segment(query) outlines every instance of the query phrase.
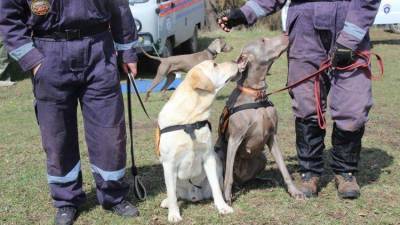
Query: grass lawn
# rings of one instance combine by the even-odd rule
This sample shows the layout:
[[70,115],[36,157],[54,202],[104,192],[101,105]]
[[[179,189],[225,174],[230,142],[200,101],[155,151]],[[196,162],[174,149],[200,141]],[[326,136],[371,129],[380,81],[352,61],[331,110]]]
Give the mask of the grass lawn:
[[[400,36],[373,29],[371,33],[375,51],[385,59],[385,79],[373,83],[374,100],[375,105],[371,112],[364,139],[358,179],[361,186],[362,195],[360,199],[352,201],[342,201],[337,196],[332,173],[328,166],[323,176],[323,187],[318,198],[305,201],[295,201],[286,193],[283,182],[274,162],[270,161],[266,169],[260,176],[270,178],[277,182],[251,182],[236,192],[233,207],[236,213],[226,216],[219,216],[211,201],[197,204],[182,203],[180,208],[184,219],[182,224],[368,224],[400,224],[400,137],[400,119],[399,114],[400,96],[400,60]],[[45,155],[41,147],[41,141],[32,106],[33,98],[30,79],[22,79],[16,86],[0,89],[0,224],[52,224],[55,211],[48,190],[45,163]],[[89,198],[75,224],[167,224],[167,211],[159,207],[161,200],[166,197],[166,193],[161,165],[154,153],[153,123],[148,121],[134,97],[135,141],[136,156],[139,168],[149,192],[148,200],[137,204],[141,212],[140,219],[124,219],[103,211],[101,207],[97,204],[94,181],[90,171],[82,126],[79,126],[84,188]],[[298,180],[295,146],[294,121],[291,113],[289,96],[284,92],[271,97],[277,108],[280,117],[279,126],[280,145],[291,173]],[[220,32],[201,34],[201,44],[205,46],[215,37],[224,36],[228,42],[236,48],[233,52],[219,56],[218,61],[235,59],[244,43],[261,36],[271,36],[279,34],[259,29],[246,32],[232,32],[229,36]],[[273,66],[267,79],[270,89],[277,89],[285,84],[287,74],[286,57],[282,57]],[[219,115],[230,92],[235,85],[231,84],[218,95],[214,104],[211,121],[216,129]],[[165,102],[161,98],[161,94],[154,94],[147,106],[152,117],[156,118],[159,111]],[[326,138],[327,151],[331,149],[330,140],[331,125]],[[129,199],[136,201],[130,192]],[[80,125],[83,118],[79,115]],[[126,178],[131,181],[131,175]]]

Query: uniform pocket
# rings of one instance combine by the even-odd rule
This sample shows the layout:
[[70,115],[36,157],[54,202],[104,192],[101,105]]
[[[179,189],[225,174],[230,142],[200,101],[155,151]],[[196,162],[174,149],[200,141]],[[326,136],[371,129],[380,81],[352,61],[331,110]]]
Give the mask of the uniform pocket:
[[321,4],[314,4],[314,13],[313,20],[314,28],[318,30],[334,30],[335,26],[336,12],[337,6],[335,2],[325,2]]

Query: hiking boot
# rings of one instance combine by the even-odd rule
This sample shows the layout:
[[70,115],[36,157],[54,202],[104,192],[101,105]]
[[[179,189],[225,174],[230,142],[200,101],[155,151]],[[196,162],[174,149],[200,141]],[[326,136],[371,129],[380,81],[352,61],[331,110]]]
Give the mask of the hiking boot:
[[307,198],[316,197],[317,197],[318,193],[319,176],[315,174],[308,172],[306,173],[301,174],[301,180],[300,191],[302,191]]
[[343,173],[339,174],[335,174],[335,181],[337,188],[339,197],[345,199],[355,199],[359,197],[360,195],[360,188],[358,184],[357,183],[355,176],[354,177],[352,173]]
[[74,207],[69,206],[65,206],[65,207],[58,208],[57,211],[55,218],[55,224],[58,225],[72,225],[76,217],[77,213],[77,209]]
[[122,201],[122,202],[112,207],[111,210],[116,214],[120,216],[127,217],[138,217],[139,215],[139,210],[133,205],[127,201],[125,200]]

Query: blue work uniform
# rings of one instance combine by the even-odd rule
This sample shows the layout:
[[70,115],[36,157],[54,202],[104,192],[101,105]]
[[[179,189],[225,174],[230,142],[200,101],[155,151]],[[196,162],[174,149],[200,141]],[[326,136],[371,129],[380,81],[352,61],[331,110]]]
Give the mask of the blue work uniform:
[[[337,43],[350,49],[363,51],[370,49],[369,28],[373,23],[380,4],[380,0],[292,0],[288,9],[287,24],[287,30],[289,34],[288,65],[288,84],[291,84],[318,70],[322,62],[328,58]],[[362,69],[342,72],[338,71],[332,72],[330,77],[325,75],[320,81],[322,89],[321,96],[323,112],[325,112],[328,98],[330,113],[335,123],[335,129],[351,132],[363,131],[364,125],[367,121],[369,111],[372,106],[371,80],[368,76],[368,72]],[[309,139],[310,145],[297,146],[301,172],[311,172],[317,174],[321,174],[323,170],[322,150],[324,149],[323,137],[318,137],[309,130],[300,129],[299,133],[304,133],[303,137]],[[292,107],[296,121],[315,121],[317,117],[313,88],[315,80],[309,80],[291,89]],[[281,9],[285,4],[287,0],[249,0],[240,8],[246,18],[248,24],[252,25],[261,17],[267,16]],[[336,147],[332,151],[332,168],[335,173],[348,172],[356,172],[359,155],[359,151],[345,152],[338,152]],[[317,132],[325,134],[325,130]],[[357,144],[361,145],[361,137]],[[359,57],[356,61],[363,61]]]
[[42,144],[47,156],[47,177],[55,207],[72,206],[77,207],[84,201],[85,195],[82,189],[82,179],[78,137],[77,114],[77,105],[80,104],[84,121],[85,136],[89,154],[90,164],[96,183],[98,201],[107,209],[121,202],[127,194],[129,186],[124,180],[126,157],[126,132],[124,116],[124,109],[117,63],[117,55],[124,63],[133,63],[137,61],[136,53],[133,47],[137,41],[137,31],[127,0],[9,0],[0,2],[0,34],[11,56],[18,61],[23,70],[28,71],[41,64],[33,79],[33,90],[36,102],[36,110],[42,138]]

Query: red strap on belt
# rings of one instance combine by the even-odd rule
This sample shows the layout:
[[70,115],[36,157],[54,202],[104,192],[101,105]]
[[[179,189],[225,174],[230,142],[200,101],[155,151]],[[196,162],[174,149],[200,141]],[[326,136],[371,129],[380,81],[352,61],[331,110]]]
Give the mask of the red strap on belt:
[[[340,71],[351,71],[357,69],[363,69],[367,71],[367,75],[369,79],[374,80],[378,80],[382,78],[384,73],[384,66],[382,58],[378,54],[368,51],[356,51],[355,54],[360,58],[364,59],[364,62],[360,61],[345,67],[338,67],[332,68],[332,64],[330,58],[322,62],[318,70],[302,79],[291,84],[285,87],[271,92],[265,95],[268,96],[274,94],[293,88],[302,83],[313,78],[314,78],[314,94],[316,111],[317,113],[318,123],[321,129],[326,129],[326,122],[322,108],[322,105],[320,95],[320,84],[319,79],[320,75],[329,69]],[[370,69],[371,63],[371,56],[375,56],[377,60],[378,66],[380,72],[378,76],[372,74],[371,67]]]

